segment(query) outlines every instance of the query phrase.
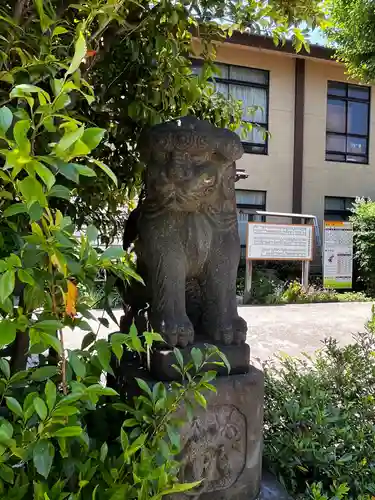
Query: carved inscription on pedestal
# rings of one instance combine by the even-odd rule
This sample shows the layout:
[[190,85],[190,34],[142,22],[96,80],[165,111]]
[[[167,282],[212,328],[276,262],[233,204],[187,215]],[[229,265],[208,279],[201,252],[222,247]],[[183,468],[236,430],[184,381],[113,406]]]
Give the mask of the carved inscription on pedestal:
[[184,499],[198,499],[202,494],[225,489],[233,485],[241,474],[245,465],[246,449],[246,417],[233,405],[212,406],[194,418],[183,434],[182,464],[180,482],[191,482],[203,480],[202,484],[192,491],[184,494]]

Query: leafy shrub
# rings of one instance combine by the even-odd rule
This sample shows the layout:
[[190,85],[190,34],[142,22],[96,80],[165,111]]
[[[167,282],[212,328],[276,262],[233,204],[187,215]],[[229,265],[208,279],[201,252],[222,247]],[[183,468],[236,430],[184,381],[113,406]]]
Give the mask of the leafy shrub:
[[341,348],[336,340],[326,340],[321,351],[316,354],[316,358],[295,359],[285,357],[266,367],[265,442],[265,457],[268,465],[279,477],[291,493],[302,499],[319,499],[344,498],[355,500],[372,498],[375,493],[375,475],[374,471],[375,455],[375,317],[373,313],[372,320],[368,322],[364,332],[356,336],[353,344]]
[[[266,304],[277,303],[282,290],[283,282],[278,278],[276,270],[262,268],[260,269],[255,269],[253,273],[252,286],[252,293],[250,303],[255,304]],[[244,295],[245,281],[245,270],[241,269],[238,274],[237,281],[237,295]]]
[[[113,7],[101,10],[102,3],[74,6],[74,30],[67,19],[59,20],[51,2],[36,1],[29,29],[36,29],[29,48],[24,38],[29,32],[19,28],[16,22],[5,15],[0,15],[0,23],[4,28],[0,43],[12,44],[1,75],[1,93],[7,84],[11,88],[0,111],[1,170],[0,217],[0,499],[71,500],[159,499],[168,494],[193,487],[177,483],[180,421],[176,419],[175,411],[183,403],[189,411],[194,402],[206,406],[203,390],[214,390],[210,382],[216,374],[211,371],[200,375],[201,368],[217,353],[217,348],[193,352],[193,361],[184,367],[177,350],[177,366],[183,381],[166,388],[162,383],[150,387],[142,380],[137,381],[143,393],[131,401],[105,384],[107,374],[113,375],[114,358],[119,364],[125,351],[129,350],[145,356],[155,341],[162,341],[157,333],[138,334],[134,327],[128,336],[117,332],[107,340],[98,338],[86,320],[91,318],[90,305],[80,293],[78,286],[91,290],[99,272],[106,273],[105,304],[115,280],[139,279],[128,256],[119,248],[95,249],[93,245],[99,233],[94,226],[88,226],[84,235],[76,236],[76,227],[66,212],[67,205],[75,200],[78,186],[101,173],[115,186],[118,180],[108,166],[95,158],[94,151],[105,135],[105,130],[87,124],[77,111],[76,103],[80,96],[91,105],[95,99],[92,88],[82,77],[80,67],[87,55],[86,37],[91,39],[113,20]],[[80,349],[67,350],[64,345],[64,328],[77,332],[86,331]],[[14,42],[15,33],[21,36],[23,43]],[[31,2],[16,2],[22,7]]]
[[311,284],[306,290],[299,281],[292,281],[286,288],[279,298],[279,303],[313,303],[336,302],[365,302],[373,300],[361,292],[348,292],[340,293],[332,289],[325,289]]
[[[110,342],[101,340],[91,343],[85,338],[81,349],[70,351],[67,360],[67,377],[61,386],[61,367],[46,365],[11,375],[10,366],[6,359],[0,358],[2,376],[0,380],[2,401],[6,402],[0,421],[0,494],[2,498],[16,499],[57,500],[62,498],[87,499],[104,499],[124,498],[129,499],[150,498],[159,499],[169,493],[189,490],[194,484],[179,484],[176,479],[179,467],[176,457],[180,450],[179,431],[184,422],[175,417],[176,411],[183,403],[187,409],[192,408],[195,401],[205,406],[204,390],[214,390],[210,382],[215,376],[215,372],[209,371],[200,376],[199,372],[217,352],[217,348],[209,348],[205,353],[196,349],[193,355],[194,361],[185,366],[177,350],[177,367],[186,383],[182,385],[176,382],[167,389],[162,382],[150,387],[144,380],[136,379],[143,394],[125,404],[114,390],[103,386],[100,381],[103,365],[111,372],[108,362],[111,350],[119,356],[123,347],[143,351],[135,330],[129,335],[113,334]],[[145,339],[149,346],[160,336],[146,332]]]
[[372,296],[375,292],[375,202],[363,199],[357,199],[354,205],[353,214],[350,219],[353,223],[355,252],[355,259],[358,267],[359,279],[365,283],[366,291]]

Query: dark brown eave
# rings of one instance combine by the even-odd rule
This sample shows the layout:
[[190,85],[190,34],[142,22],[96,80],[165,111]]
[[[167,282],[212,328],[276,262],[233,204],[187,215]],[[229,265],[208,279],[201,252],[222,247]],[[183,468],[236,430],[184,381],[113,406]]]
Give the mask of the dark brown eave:
[[252,34],[246,33],[236,32],[225,41],[228,43],[245,46],[248,46],[261,49],[297,55],[297,56],[305,58],[312,58],[328,60],[332,60],[334,53],[332,49],[316,45],[310,45],[310,53],[303,49],[297,54],[291,40],[287,40],[284,44],[276,46],[272,38],[261,35]]

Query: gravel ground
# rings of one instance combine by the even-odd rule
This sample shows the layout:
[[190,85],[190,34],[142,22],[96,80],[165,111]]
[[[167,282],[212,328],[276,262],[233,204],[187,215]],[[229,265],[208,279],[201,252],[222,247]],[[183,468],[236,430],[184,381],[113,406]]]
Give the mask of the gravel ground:
[[[297,355],[302,352],[312,353],[320,347],[323,339],[331,336],[336,338],[343,343],[349,343],[352,339],[352,335],[363,330],[364,325],[371,313],[371,303],[329,303],[327,304],[314,304],[271,306],[239,306],[239,313],[248,322],[248,341],[251,346],[253,360],[259,360],[263,361],[275,354],[282,352],[292,355]],[[66,329],[65,336],[65,344],[67,348],[74,348],[79,347],[85,332],[72,332]],[[111,321],[108,329],[100,325],[99,336],[105,338],[109,333],[117,330],[116,324]],[[114,311],[116,317],[120,318],[122,310]],[[95,311],[94,315],[98,317],[102,316],[102,311]],[[92,321],[91,325],[97,330],[98,322]]]

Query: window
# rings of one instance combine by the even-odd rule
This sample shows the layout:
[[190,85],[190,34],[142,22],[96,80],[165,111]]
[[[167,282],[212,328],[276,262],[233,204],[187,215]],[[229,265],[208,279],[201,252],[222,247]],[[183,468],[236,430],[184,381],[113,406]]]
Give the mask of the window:
[[324,216],[325,220],[330,221],[347,221],[350,215],[352,214],[351,209],[356,198],[347,197],[349,198],[339,197],[325,197],[325,209]]
[[370,88],[351,84],[328,81],[326,137],[326,160],[331,161],[360,163],[364,164],[368,163],[369,137],[370,90]]
[[236,190],[237,216],[241,247],[246,248],[247,223],[253,221],[264,221],[266,217],[256,214],[256,211],[265,210],[266,208],[266,192],[264,191]]
[[[242,101],[243,105],[243,120],[250,123],[254,123],[261,126],[264,130],[255,127],[249,132],[245,138],[241,137],[246,152],[258,154],[267,154],[267,134],[264,132],[268,130],[268,105],[269,83],[269,71],[222,64],[215,64],[221,73],[214,76],[215,86],[218,92],[222,93],[227,98],[231,96],[235,99]],[[199,74],[199,61],[194,61],[193,66],[193,71]],[[241,130],[237,133],[241,136]]]

